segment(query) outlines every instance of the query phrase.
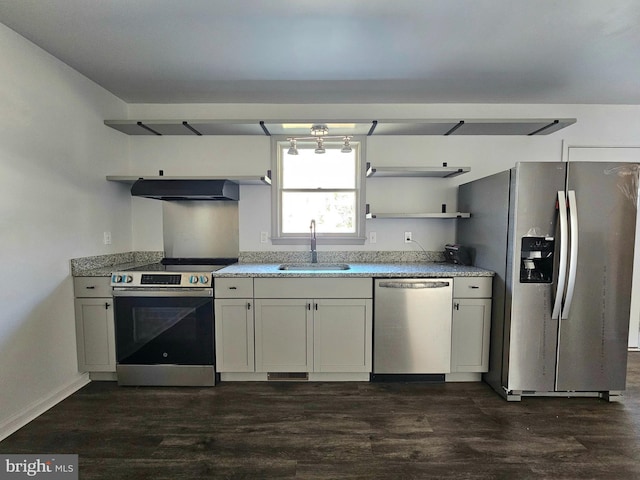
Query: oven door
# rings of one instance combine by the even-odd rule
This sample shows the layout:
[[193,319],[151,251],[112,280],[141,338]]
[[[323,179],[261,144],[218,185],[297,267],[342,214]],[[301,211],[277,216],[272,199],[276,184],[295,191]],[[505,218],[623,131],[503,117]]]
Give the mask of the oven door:
[[126,385],[212,385],[215,377],[214,365],[213,306],[212,289],[185,292],[182,288],[175,292],[165,288],[145,291],[133,290],[114,291],[114,310],[118,383]]

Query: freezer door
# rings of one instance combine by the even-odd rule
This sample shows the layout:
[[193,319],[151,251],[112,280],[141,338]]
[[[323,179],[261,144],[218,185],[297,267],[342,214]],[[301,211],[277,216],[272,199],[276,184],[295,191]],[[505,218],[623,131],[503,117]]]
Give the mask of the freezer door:
[[568,164],[567,191],[575,191],[577,207],[578,239],[578,255],[574,294],[568,317],[560,323],[557,381],[556,389],[560,391],[605,391],[625,389],[628,333],[638,188],[638,165],[625,163],[576,162]]
[[556,163],[531,162],[527,163],[518,163],[512,171],[510,201],[507,266],[503,362],[502,377],[503,387],[508,391],[553,391],[555,384],[556,356],[558,321],[551,318],[553,303],[557,282],[557,272],[553,272],[554,280],[550,283],[531,283],[521,282],[522,239],[526,237],[555,237],[557,218],[556,202],[558,191],[564,190],[566,171],[566,164]]

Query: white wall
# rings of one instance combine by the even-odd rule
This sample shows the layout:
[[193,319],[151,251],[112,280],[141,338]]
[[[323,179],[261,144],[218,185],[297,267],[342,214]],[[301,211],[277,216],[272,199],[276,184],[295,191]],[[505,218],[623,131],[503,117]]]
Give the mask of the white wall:
[[[0,23],[0,56],[3,66],[0,78],[0,256],[2,267],[0,284],[0,438],[32,410],[78,382],[72,286],[69,258],[131,250],[131,225],[130,200],[121,186],[104,181],[105,174],[127,163],[127,142],[116,132],[104,127],[103,120],[108,117],[124,117],[127,113],[127,105]],[[112,231],[113,245],[102,245],[103,231]]]

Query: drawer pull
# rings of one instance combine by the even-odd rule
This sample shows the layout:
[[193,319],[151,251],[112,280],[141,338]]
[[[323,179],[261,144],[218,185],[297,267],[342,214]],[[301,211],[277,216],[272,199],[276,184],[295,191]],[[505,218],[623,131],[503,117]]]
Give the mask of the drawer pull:
[[481,287],[473,285],[472,285],[470,286],[469,287],[469,288],[474,289],[478,289]]
[[237,290],[237,287],[233,286],[232,287],[228,287],[229,290]]
[[89,289],[94,289],[97,287],[93,286],[87,286],[84,288]]

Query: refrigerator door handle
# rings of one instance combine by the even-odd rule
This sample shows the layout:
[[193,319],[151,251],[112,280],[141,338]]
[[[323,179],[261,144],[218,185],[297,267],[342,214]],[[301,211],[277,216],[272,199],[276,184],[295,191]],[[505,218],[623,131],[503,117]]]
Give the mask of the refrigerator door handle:
[[554,305],[551,318],[560,320],[562,307],[563,298],[566,280],[567,264],[568,238],[568,232],[567,211],[565,191],[558,191],[557,196],[559,221],[560,225],[560,248],[559,257],[560,255],[556,292]]
[[571,190],[568,193],[569,207],[570,229],[571,244],[570,251],[569,272],[567,286],[567,292],[562,311],[561,319],[564,320],[568,319],[569,314],[575,289],[577,269],[578,245],[578,217],[576,196],[575,191]]

